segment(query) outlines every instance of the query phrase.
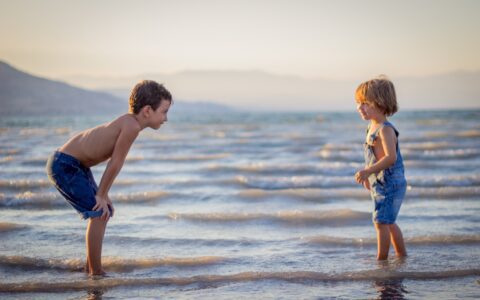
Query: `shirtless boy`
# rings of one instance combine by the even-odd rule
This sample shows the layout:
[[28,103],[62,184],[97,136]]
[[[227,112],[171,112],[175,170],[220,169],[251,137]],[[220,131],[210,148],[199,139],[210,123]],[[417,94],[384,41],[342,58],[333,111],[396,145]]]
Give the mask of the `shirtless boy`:
[[[46,168],[49,178],[60,193],[84,219],[89,219],[86,234],[86,270],[91,275],[105,275],[101,263],[101,256],[103,239],[106,226],[109,219],[114,213],[114,208],[108,193],[117,175],[121,169],[131,146],[140,132],[145,128],[159,129],[163,123],[167,121],[167,113],[172,102],[172,97],[169,91],[155,81],[143,80],[133,88],[129,101],[129,112],[108,123],[80,132],[52,154],[48,160]],[[95,181],[90,168],[109,159],[98,187]]]

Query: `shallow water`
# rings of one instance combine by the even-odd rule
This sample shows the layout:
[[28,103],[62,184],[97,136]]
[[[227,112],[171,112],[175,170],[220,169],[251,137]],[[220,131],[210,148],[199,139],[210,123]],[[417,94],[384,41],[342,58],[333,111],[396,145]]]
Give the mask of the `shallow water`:
[[[49,154],[79,130],[107,121],[108,117],[3,118],[0,122],[0,293],[1,298],[75,299],[108,297],[129,299],[133,297],[201,298],[257,298],[426,299],[478,298],[480,294],[480,172],[480,111],[447,111],[443,112],[402,112],[391,120],[399,128],[402,153],[405,160],[408,190],[398,221],[405,235],[409,257],[401,261],[393,257],[383,263],[375,262],[376,242],[371,219],[372,204],[368,193],[354,182],[353,175],[363,164],[362,144],[366,125],[355,113],[295,113],[257,114],[234,112],[214,116],[173,115],[160,131],[145,130],[133,146],[126,163],[110,192],[117,211],[108,226],[103,249],[103,263],[109,277],[90,279],[81,272],[85,259],[84,233],[86,225],[50,185],[44,171],[45,162]],[[105,165],[93,168],[94,176],[99,180]]]

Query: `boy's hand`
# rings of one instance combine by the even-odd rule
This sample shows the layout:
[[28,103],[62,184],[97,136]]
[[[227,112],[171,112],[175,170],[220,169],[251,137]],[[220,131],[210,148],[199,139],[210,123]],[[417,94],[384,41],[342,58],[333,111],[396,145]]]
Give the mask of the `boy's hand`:
[[110,217],[113,217],[114,216],[114,212],[115,210],[112,202],[110,198],[109,197],[108,195],[107,197],[107,201],[109,209],[110,207],[111,213]]
[[100,218],[104,221],[108,221],[108,220],[110,216],[110,211],[108,208],[108,196],[106,197],[101,197],[97,195],[95,197],[96,201],[96,205],[92,208],[92,210],[97,211],[103,210],[103,212]]
[[355,174],[355,179],[357,183],[362,183],[368,180],[368,176],[369,177],[371,173],[367,170],[365,169],[360,171]]

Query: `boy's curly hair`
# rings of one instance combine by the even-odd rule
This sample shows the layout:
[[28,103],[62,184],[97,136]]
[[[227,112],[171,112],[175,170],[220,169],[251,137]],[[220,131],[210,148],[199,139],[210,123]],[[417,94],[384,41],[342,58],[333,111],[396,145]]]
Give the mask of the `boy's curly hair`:
[[364,102],[375,105],[378,108],[383,111],[386,116],[390,116],[394,114],[398,111],[398,107],[395,89],[393,84],[385,75],[381,75],[376,78],[367,81],[360,84],[356,90],[355,96],[357,101]]
[[152,80],[143,80],[136,84],[131,93],[129,100],[129,105],[130,111],[137,115],[143,107],[149,105],[154,111],[158,108],[162,100],[166,100],[172,102],[172,98],[171,94],[163,85],[156,82]]

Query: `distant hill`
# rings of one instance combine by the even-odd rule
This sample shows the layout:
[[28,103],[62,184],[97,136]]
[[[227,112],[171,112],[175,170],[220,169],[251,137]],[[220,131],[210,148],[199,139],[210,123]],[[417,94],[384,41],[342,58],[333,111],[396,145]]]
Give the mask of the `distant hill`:
[[[171,74],[145,74],[141,77],[154,79],[165,84],[178,97],[185,99],[207,99],[211,102],[222,103],[249,110],[285,110],[289,111],[332,110],[354,110],[354,92],[359,83],[369,78],[360,78],[356,80],[307,79],[296,76],[276,75],[260,71],[187,71]],[[454,108],[458,109],[475,108],[480,108],[480,72],[457,72],[421,77],[405,77],[391,78],[395,84],[401,109],[443,109]],[[105,77],[71,76],[64,79],[79,86],[110,92],[115,95],[123,95],[128,91],[130,82],[138,80],[139,76],[109,78]]]
[[127,110],[126,104],[116,97],[108,93],[91,91],[84,89],[78,88],[62,82],[50,80],[34,76],[18,70],[3,62],[0,62],[0,115],[13,115],[17,114],[28,115],[57,115],[61,114],[65,115],[86,114],[109,114],[116,113]]
[[34,76],[16,69],[6,63],[0,61],[0,115],[67,115],[90,114],[115,114],[128,111],[128,105],[126,100],[122,100],[110,94],[103,92],[92,91],[72,86],[63,82],[50,80]]
[[[130,90],[134,83],[138,82],[140,78],[132,79],[125,83],[126,88],[107,92],[90,90],[73,86],[64,82],[51,80],[31,75],[18,70],[6,63],[0,61],[0,115],[86,115],[90,114],[97,115],[110,115],[128,112],[128,101]],[[217,113],[231,110],[230,107],[205,101],[196,102],[176,101],[170,113]]]

